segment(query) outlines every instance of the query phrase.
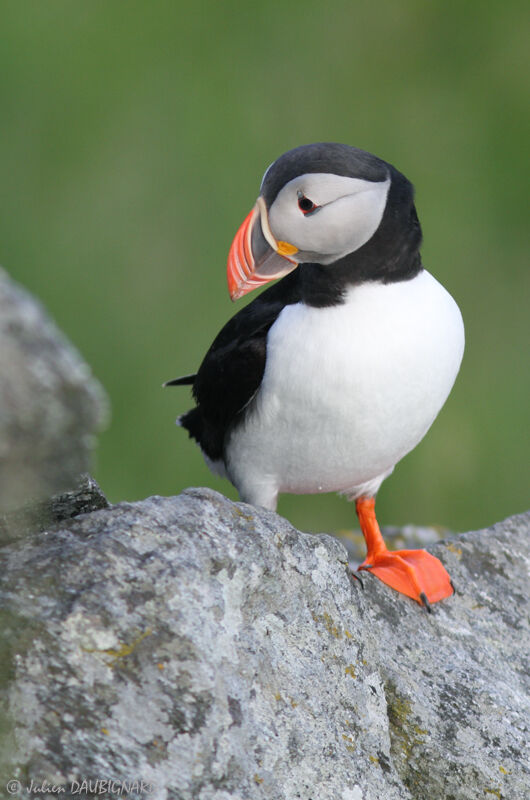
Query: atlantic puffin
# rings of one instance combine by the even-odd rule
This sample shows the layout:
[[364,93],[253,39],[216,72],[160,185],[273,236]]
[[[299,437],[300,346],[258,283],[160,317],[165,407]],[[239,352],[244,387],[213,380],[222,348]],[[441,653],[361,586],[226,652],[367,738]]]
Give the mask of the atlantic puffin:
[[389,163],[361,149],[339,143],[318,143],[296,147],[281,156],[266,169],[255,205],[238,230],[228,253],[227,276],[232,301],[271,281],[277,281],[229,320],[215,339],[196,373],[169,381],[165,385],[191,385],[196,406],[177,421],[197,441],[211,470],[230,479],[244,502],[275,510],[279,493],[309,494],[336,491],[354,502],[368,551],[360,568],[426,607],[453,594],[452,581],[440,561],[424,550],[388,551],[375,516],[375,497],[381,485],[401,459],[421,441],[442,407],[457,376],[464,350],[464,327],[459,307],[444,287],[423,267],[420,255],[422,236],[410,181]]

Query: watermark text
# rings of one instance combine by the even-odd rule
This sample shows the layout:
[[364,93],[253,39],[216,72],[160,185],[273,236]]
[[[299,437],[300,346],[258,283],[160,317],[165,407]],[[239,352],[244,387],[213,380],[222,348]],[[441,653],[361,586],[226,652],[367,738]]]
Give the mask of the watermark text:
[[28,785],[23,785],[18,779],[12,779],[7,782],[6,789],[9,795],[21,797],[26,796],[59,796],[63,795],[85,797],[91,798],[105,795],[109,797],[127,797],[131,794],[149,796],[154,790],[153,785],[148,782],[136,779],[132,780],[92,779],[81,778],[65,784],[56,784],[45,780],[41,781],[31,780]]

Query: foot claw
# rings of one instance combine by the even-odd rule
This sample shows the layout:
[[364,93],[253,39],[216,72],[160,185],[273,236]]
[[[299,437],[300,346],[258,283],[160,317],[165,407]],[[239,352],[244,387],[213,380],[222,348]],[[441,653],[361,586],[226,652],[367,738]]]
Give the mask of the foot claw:
[[359,583],[362,589],[364,590],[364,584],[359,575],[358,575],[354,572],[351,573],[351,574],[353,578],[357,580]]
[[428,613],[432,613],[432,608],[428,599],[424,591],[420,593],[420,598],[425,608]]

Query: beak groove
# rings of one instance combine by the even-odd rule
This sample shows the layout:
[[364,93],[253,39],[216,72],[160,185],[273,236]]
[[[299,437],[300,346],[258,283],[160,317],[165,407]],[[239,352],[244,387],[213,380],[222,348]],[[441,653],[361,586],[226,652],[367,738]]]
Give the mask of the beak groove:
[[276,242],[269,226],[267,211],[263,198],[259,197],[256,203],[239,228],[230,247],[227,264],[227,277],[229,293],[232,300],[238,299],[254,289],[289,273],[298,265],[291,257],[298,250],[292,245],[288,245],[288,253],[283,246],[287,243]]
[[250,239],[252,228],[257,212],[255,206],[245,219],[235,236],[229,251],[227,273],[229,293],[232,299],[236,299],[241,296],[239,289],[249,280],[253,270],[254,262],[251,248]]

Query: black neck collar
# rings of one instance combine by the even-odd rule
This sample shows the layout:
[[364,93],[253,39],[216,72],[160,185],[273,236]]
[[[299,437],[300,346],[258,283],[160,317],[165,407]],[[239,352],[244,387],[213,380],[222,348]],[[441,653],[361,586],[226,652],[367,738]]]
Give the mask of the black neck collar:
[[423,238],[413,199],[413,188],[409,181],[391,166],[391,181],[384,214],[378,229],[368,242],[356,251],[329,265],[303,264],[298,268],[302,299],[306,304],[319,307],[341,304],[348,288],[368,281],[378,281],[385,284],[399,281],[410,280],[423,269],[419,249]]

